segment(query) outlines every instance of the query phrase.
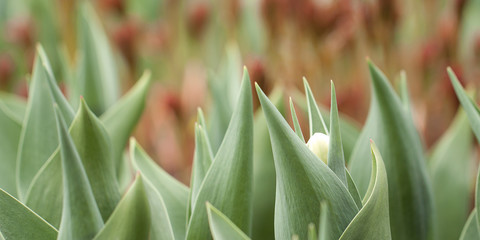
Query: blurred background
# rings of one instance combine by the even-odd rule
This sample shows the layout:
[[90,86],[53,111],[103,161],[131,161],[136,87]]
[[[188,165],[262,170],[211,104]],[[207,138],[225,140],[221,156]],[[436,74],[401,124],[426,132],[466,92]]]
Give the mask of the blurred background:
[[[457,110],[458,102],[446,73],[446,67],[451,65],[464,85],[478,85],[480,77],[480,0],[242,0],[91,0],[94,15],[81,15],[77,9],[78,0],[0,0],[0,89],[26,98],[28,94],[28,79],[32,69],[36,43],[40,42],[44,47],[51,62],[54,74],[66,95],[76,95],[67,87],[76,77],[77,69],[81,68],[82,31],[84,18],[97,24],[94,36],[105,39],[105,47],[111,50],[115,69],[121,92],[125,93],[139,78],[146,68],[151,70],[154,81],[149,94],[146,110],[135,134],[139,142],[164,169],[182,181],[188,183],[194,147],[194,127],[198,107],[202,107],[210,124],[217,125],[218,109],[233,111],[228,106],[217,106],[226,98],[235,98],[235,89],[226,85],[240,81],[243,64],[248,68],[252,83],[257,82],[267,93],[280,86],[285,98],[303,93],[302,76],[307,78],[318,101],[328,108],[330,99],[330,79],[336,84],[339,109],[354,125],[361,126],[367,117],[369,102],[369,79],[366,56],[381,67],[395,86],[401,70],[405,70],[413,108],[414,120],[427,149],[431,148],[450,124]],[[304,111],[297,111],[304,130],[308,130]],[[215,149],[221,141],[222,135],[212,140]]]

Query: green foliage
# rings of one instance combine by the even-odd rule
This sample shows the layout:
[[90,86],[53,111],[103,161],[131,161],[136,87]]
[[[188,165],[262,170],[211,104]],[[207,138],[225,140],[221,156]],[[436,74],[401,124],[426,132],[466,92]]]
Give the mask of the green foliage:
[[[305,101],[295,101],[309,116],[309,138],[322,131],[328,139],[328,152],[314,153],[307,147],[291,98],[289,104],[294,129],[286,122],[283,90],[277,87],[268,98],[257,84],[256,89],[261,107],[254,115],[251,82],[245,67],[239,89],[235,79],[240,75],[236,68],[240,61],[239,53],[232,50],[217,79],[210,82],[214,104],[207,119],[199,108],[195,132],[195,145],[190,188],[171,176],[157,164],[135,140],[131,137],[128,158],[125,153],[127,142],[142,114],[151,80],[148,70],[127,94],[118,100],[118,77],[103,35],[90,7],[82,3],[83,56],[77,74],[84,77],[75,79],[85,87],[77,89],[89,94],[82,98],[75,94],[69,99],[65,98],[59,88],[48,59],[42,47],[38,46],[28,103],[8,95],[0,94],[0,164],[0,239],[151,239],[155,240],[212,239],[306,239],[310,240],[359,239],[479,239],[479,219],[476,210],[480,203],[478,174],[475,207],[467,221],[470,192],[469,175],[472,133],[466,124],[467,118],[476,136],[480,139],[480,112],[476,104],[467,95],[450,69],[449,73],[455,90],[464,109],[431,152],[428,176],[422,145],[414,127],[404,73],[401,84],[402,100],[396,95],[385,76],[373,64],[369,63],[372,80],[372,101],[369,116],[360,136],[356,127],[343,117],[338,111],[335,88],[332,81],[329,113],[318,105],[308,83],[305,79]],[[326,163],[315,154],[328,155]],[[359,140],[352,152],[352,142]],[[345,166],[350,156],[349,170]],[[438,233],[433,228],[434,217]]]

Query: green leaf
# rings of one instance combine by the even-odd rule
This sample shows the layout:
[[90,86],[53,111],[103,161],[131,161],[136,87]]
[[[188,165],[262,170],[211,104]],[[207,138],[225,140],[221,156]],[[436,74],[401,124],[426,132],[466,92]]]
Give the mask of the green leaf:
[[115,239],[119,240],[138,239],[148,239],[151,225],[151,219],[148,199],[145,190],[141,175],[138,175],[135,181],[128,191],[119,203],[109,219],[105,224],[104,228],[102,229],[94,239],[98,240],[105,239]]
[[305,142],[305,141],[299,122],[296,113],[294,105],[291,96],[289,99],[291,114],[294,127],[295,131],[295,132],[299,137],[301,140]]
[[152,184],[165,203],[171,223],[175,239],[185,239],[186,221],[186,217],[189,191],[188,188],[168,174],[155,163],[136,142],[136,141],[132,139],[130,145],[130,153],[132,162],[136,170],[140,171],[145,180]]
[[330,214],[328,220],[332,227],[329,237],[334,240],[339,237],[358,211],[356,204],[345,186],[328,166],[309,150],[305,143],[295,134],[282,116],[257,85],[257,92],[267,121],[271,139],[277,177],[277,187],[275,209],[275,239],[289,239],[296,233],[303,239],[307,238],[307,227],[309,223],[319,223],[320,201],[326,201],[334,214]]
[[328,158],[328,166],[337,176],[344,184],[344,185],[348,187],[346,174],[345,171],[345,162],[342,142],[340,129],[337,103],[336,98],[335,87],[332,80],[331,82],[331,99],[330,126]]
[[311,240],[317,240],[318,238],[317,236],[315,224],[311,223],[308,226],[308,238],[306,239]]
[[63,194],[63,185],[62,162],[58,147],[55,152],[51,155],[45,164],[41,168],[35,176],[27,192],[25,199],[26,205],[55,227],[59,228],[62,214]]
[[129,138],[138,122],[142,114],[145,107],[146,96],[148,92],[151,81],[150,79],[151,75],[149,71],[146,71],[134,86],[130,90],[130,91],[105,112],[100,118],[103,123],[108,134],[109,134],[112,145],[113,157],[117,172],[117,176],[118,178],[123,167],[125,167],[125,161],[123,161],[123,153]]
[[471,183],[472,175],[470,170],[472,166],[473,136],[469,126],[466,114],[460,110],[453,122],[445,133],[433,149],[429,163],[429,170],[432,181],[436,212],[436,225],[438,239],[458,239],[468,215],[471,192]]
[[235,44],[232,44],[227,46],[225,55],[219,66],[218,75],[210,74],[208,82],[208,86],[212,99],[212,104],[209,115],[209,124],[208,133],[212,147],[213,152],[216,153],[226,133],[232,113],[237,101],[238,91],[242,77],[242,67],[241,63],[242,61],[239,49]]
[[477,217],[477,213],[476,209],[474,209],[468,218],[467,222],[466,222],[459,239],[462,240],[478,240],[480,236],[480,232],[478,228]]
[[368,190],[364,200],[364,206],[358,213],[341,236],[340,240],[360,239],[382,239],[384,240],[392,238],[390,229],[388,189],[387,175],[384,163],[381,155],[376,146],[372,141],[371,147],[372,155],[372,174]]
[[61,93],[57,86],[50,70],[48,61],[43,52],[42,47],[37,47],[37,56],[35,60],[26,113],[21,134],[20,139],[17,157],[17,184],[18,194],[21,200],[25,200],[25,195],[34,177],[42,166],[58,146],[57,132],[53,104],[57,104],[68,124],[70,124],[74,114],[73,110],[69,109],[68,103]]
[[100,121],[90,109],[82,97],[79,110],[73,122],[70,130],[70,134],[72,138],[87,175],[97,204],[104,221],[106,221],[115,208],[121,197],[116,179],[116,174],[113,163],[110,139],[103,125]]
[[62,161],[63,177],[63,191],[64,195],[63,200],[63,209],[58,239],[91,239],[103,226],[103,221],[95,200],[87,175],[83,166],[82,161],[77,151],[73,141],[69,133],[65,122],[59,111],[55,111],[56,115],[58,130],[58,134],[60,145],[60,153]]
[[306,78],[303,78],[304,85],[308,110],[309,121],[310,137],[313,136],[314,133],[319,132],[323,133],[327,135],[329,134],[328,128],[323,118],[315,99],[310,87]]
[[12,196],[0,188],[0,234],[6,239],[25,239],[52,240],[56,239],[57,234],[57,230],[35,213]]
[[8,112],[8,115],[13,119],[21,124],[23,121],[25,115],[27,102],[24,99],[12,94],[1,92],[0,93],[0,100],[4,106],[4,111]]
[[249,240],[250,238],[237,227],[230,219],[208,202],[206,204],[209,224],[212,236],[216,240]]
[[330,213],[329,214],[329,209],[327,203],[324,201],[323,200],[320,204],[320,214],[319,227],[318,240],[326,240],[330,239],[329,237],[329,233],[331,228],[329,225],[328,217]]
[[236,224],[243,232],[249,234],[250,230],[252,211],[252,203],[253,149],[253,119],[252,98],[249,75],[245,68],[239,99],[223,141],[208,171],[200,188],[197,199],[193,204],[192,213],[187,230],[186,239],[209,239],[211,234],[208,228],[208,222],[205,204],[208,201],[214,205]]
[[17,196],[16,179],[16,162],[17,158],[18,144],[20,137],[22,127],[21,122],[17,121],[1,98],[0,101],[0,151],[1,153],[0,158],[0,162],[3,164],[0,168],[0,187],[10,194],[15,197]]
[[76,81],[79,92],[89,103],[93,111],[98,115],[103,113],[116,102],[120,94],[119,78],[117,71],[113,53],[108,41],[108,39],[94,10],[88,1],[81,2],[78,24],[79,33],[78,34],[79,39],[78,41],[80,50],[79,55],[77,71],[78,75]]
[[373,63],[369,62],[370,71],[372,82],[372,98],[369,112],[365,126],[352,154],[349,166],[351,175],[358,188],[360,196],[365,196],[371,175],[372,164],[370,160],[369,140],[374,139],[384,159],[388,178],[390,211],[390,220],[392,235],[399,239],[427,239],[433,232],[433,202],[431,188],[427,175],[421,142],[410,115],[403,106],[401,100],[395,93],[385,76]]
[[213,155],[205,128],[199,124],[195,124],[195,147],[193,163],[192,170],[191,185],[191,195],[190,206],[193,210],[193,204],[196,200],[201,185],[204,179],[206,174],[210,167],[213,160]]
[[167,208],[163,199],[159,192],[155,188],[152,183],[148,182],[143,176],[142,178],[144,182],[145,190],[149,202],[150,208],[151,223],[150,230],[150,239],[153,240],[168,240],[166,239],[174,240],[175,238],[174,232],[172,228],[170,217],[169,217]]
[[[254,138],[253,143],[254,147],[253,152],[253,212],[252,233],[251,237],[254,239],[274,239],[274,226],[275,202],[276,182],[275,167],[269,132],[265,116],[262,110],[258,109],[254,117]],[[283,115],[285,112],[285,108],[283,100],[283,89],[279,88],[275,88],[270,95],[272,101]]]
[[348,189],[358,208],[361,209],[363,205],[362,206],[362,201],[359,194],[358,190],[348,170],[349,169],[345,169],[347,180]]

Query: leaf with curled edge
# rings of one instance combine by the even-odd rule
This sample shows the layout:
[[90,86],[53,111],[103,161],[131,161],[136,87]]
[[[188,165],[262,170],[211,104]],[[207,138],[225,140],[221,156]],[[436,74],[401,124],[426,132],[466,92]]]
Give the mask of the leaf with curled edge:
[[369,140],[374,139],[384,159],[388,178],[391,232],[398,239],[405,239],[412,240],[433,238],[434,233],[433,224],[434,210],[431,183],[427,177],[426,162],[424,158],[423,147],[410,115],[393,89],[385,75],[372,63],[368,61],[371,78],[372,94],[370,108],[366,123],[356,144],[349,163],[350,173],[357,187],[361,197],[365,196],[371,176],[372,162],[370,161]]
[[[346,187],[329,167],[309,150],[305,143],[296,135],[279,112],[257,85],[257,92],[266,118],[271,139],[277,177],[277,187],[275,209],[275,239],[289,239],[296,233],[302,240],[307,238],[307,227],[309,223],[319,224],[320,203],[323,201],[327,202],[331,210],[328,218],[331,228],[328,236],[333,239],[339,238],[341,234],[359,210]],[[299,197],[307,195],[311,197]],[[293,210],[292,206],[296,206]]]
[[364,199],[364,204],[340,238],[340,240],[380,239],[385,240],[392,238],[391,234],[389,216],[389,211],[388,186],[387,175],[383,159],[373,141],[371,141],[372,163],[372,174],[368,190]]
[[205,207],[205,202],[209,201],[221,211],[244,232],[248,235],[250,232],[252,209],[253,149],[253,117],[252,96],[249,76],[245,67],[240,93],[240,96],[233,114],[228,128],[222,143],[208,171],[200,188],[196,202],[193,203],[192,213],[188,225],[186,239],[207,239],[211,237],[208,225],[207,211]]
[[462,240],[478,240],[480,237],[480,233],[477,222],[477,211],[475,208],[471,213],[465,224],[459,239]]

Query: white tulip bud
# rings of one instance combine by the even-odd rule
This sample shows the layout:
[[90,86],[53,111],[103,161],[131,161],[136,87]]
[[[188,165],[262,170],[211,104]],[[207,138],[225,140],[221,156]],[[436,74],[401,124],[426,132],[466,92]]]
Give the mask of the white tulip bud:
[[314,133],[312,137],[310,138],[306,144],[309,149],[326,164],[327,164],[328,157],[329,141],[329,136],[322,133]]

